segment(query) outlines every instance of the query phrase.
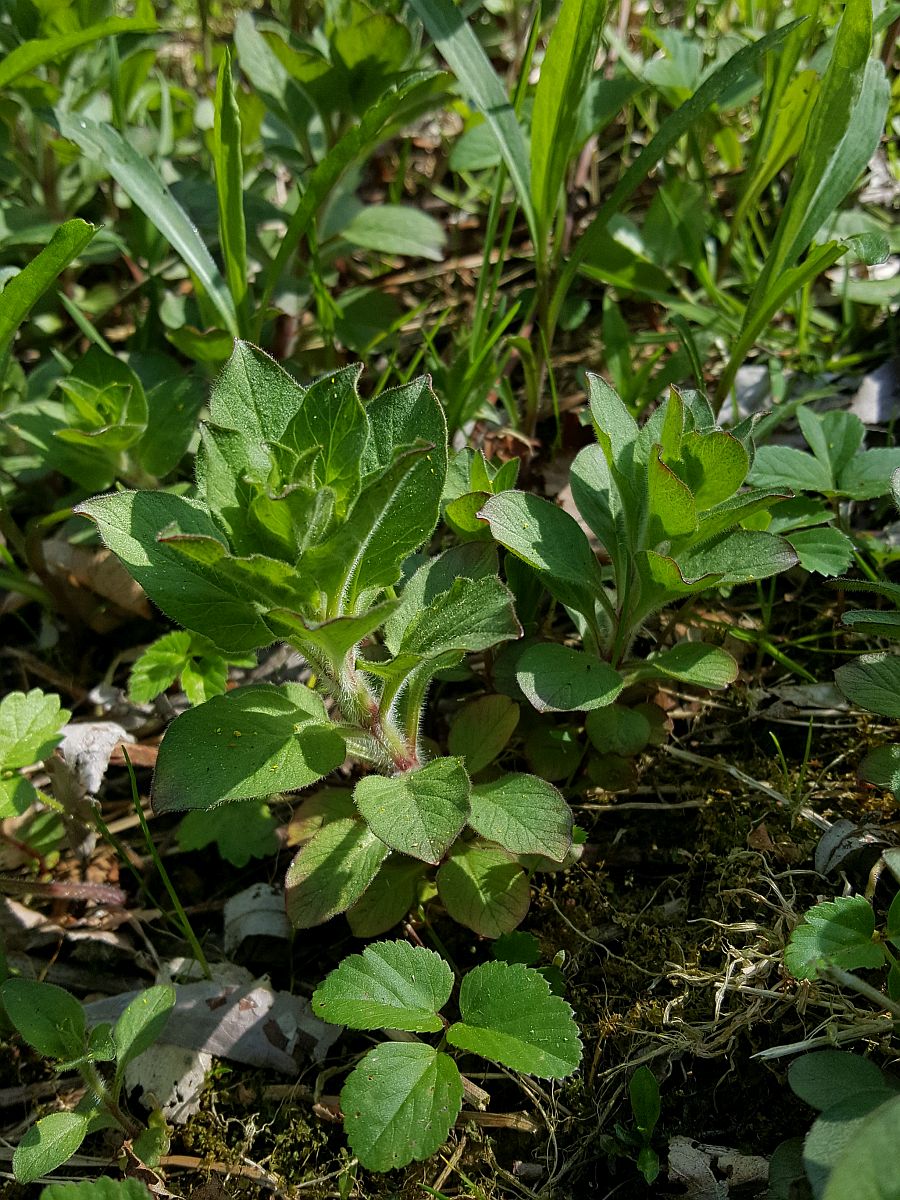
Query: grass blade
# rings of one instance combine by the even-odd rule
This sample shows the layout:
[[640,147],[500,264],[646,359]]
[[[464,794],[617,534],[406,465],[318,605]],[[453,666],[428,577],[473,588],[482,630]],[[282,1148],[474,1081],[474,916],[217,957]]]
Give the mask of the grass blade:
[[438,49],[450,66],[467,95],[482,113],[493,132],[536,245],[540,239],[533,200],[531,173],[525,139],[506,91],[470,26],[452,0],[410,0],[411,6],[419,16]]
[[249,334],[246,232],[243,198],[243,165],[241,143],[241,121],[234,88],[230,51],[227,47],[218,74],[216,87],[213,153],[218,207],[219,237],[226,278],[237,315],[240,337]]
[[148,17],[135,17],[131,18],[113,17],[73,33],[47,38],[33,39],[22,43],[5,56],[0,64],[0,88],[5,88],[22,76],[49,62],[57,63],[69,53],[86,45],[120,33],[136,33],[152,31],[158,27],[152,15]]
[[538,255],[546,252],[546,240],[560,202],[560,194],[574,146],[582,100],[596,57],[607,8],[607,0],[564,0],[546,50],[535,95],[531,129],[531,186],[536,219],[539,229]]
[[102,162],[110,174],[178,253],[193,273],[215,309],[222,328],[235,337],[238,333],[236,313],[230,294],[215,263],[195,226],[150,162],[142,156],[111,126],[84,116],[55,110],[61,135],[77,144],[87,157]]
[[0,359],[3,356],[17,329],[37,300],[88,244],[97,232],[97,228],[79,219],[72,219],[56,229],[46,247],[21,271],[10,279],[0,295]]
[[846,195],[879,143],[891,92],[881,62],[870,58],[873,33],[871,0],[848,0],[797,162],[790,190],[766,262],[748,303],[745,324],[753,321],[759,307],[767,304],[768,287],[796,264],[822,225]]
[[407,114],[413,104],[432,93],[440,72],[422,72],[410,77],[379,100],[365,115],[359,124],[349,129],[312,172],[275,257],[266,269],[262,293],[258,305],[258,323],[262,322],[275,288],[292,254],[308,231],[318,210],[344,172],[366,149],[383,138],[400,113]]
[[747,46],[743,47],[704,81],[692,96],[666,118],[656,134],[633,161],[576,244],[562,272],[550,305],[548,339],[556,324],[562,304],[582,261],[602,245],[602,237],[611,219],[665,155],[720,97],[726,93],[768,52],[784,41],[801,22],[793,21]]

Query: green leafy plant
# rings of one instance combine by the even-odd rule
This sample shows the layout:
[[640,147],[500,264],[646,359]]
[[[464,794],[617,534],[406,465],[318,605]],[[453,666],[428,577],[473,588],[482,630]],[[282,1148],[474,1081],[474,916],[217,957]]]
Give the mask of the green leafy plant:
[[453,974],[446,961],[430,950],[401,941],[377,943],[344,960],[313,994],[313,1011],[324,1020],[362,1030],[385,1029],[441,1035],[436,1047],[415,1037],[380,1044],[366,1054],[347,1079],[341,1093],[341,1108],[351,1149],[364,1167],[381,1172],[429,1157],[444,1143],[462,1107],[463,1081],[448,1048],[477,1055],[519,1072],[547,1079],[567,1078],[578,1068],[582,1049],[570,1006],[551,990],[540,973],[519,963],[489,962],[467,972],[457,994],[460,1020],[450,1023],[441,1013],[453,990]]
[[135,661],[129,678],[128,695],[136,703],[147,703],[155,699],[178,680],[190,704],[195,705],[225,692],[229,666],[254,666],[255,658],[246,656],[226,656],[219,652],[212,642],[198,633],[174,631],[159,638],[145,649]]
[[873,1061],[856,1054],[829,1049],[803,1054],[791,1063],[787,1079],[794,1094],[819,1113],[804,1139],[792,1139],[778,1146],[770,1164],[768,1199],[774,1200],[886,1200],[898,1194],[892,1180],[900,1118],[900,1096],[896,1079],[880,1070]]
[[[883,929],[876,928],[876,917],[871,903],[863,896],[846,896],[819,903],[806,913],[803,921],[792,932],[785,951],[785,965],[795,978],[809,980],[825,977],[855,988],[861,994],[888,1003],[877,990],[852,974],[854,970],[889,968],[887,984],[891,1001],[900,1000],[900,962],[893,951],[900,948],[900,893],[889,907]],[[893,1005],[899,1014],[900,1005]]]
[[146,1186],[137,1179],[114,1180],[106,1176],[96,1180],[76,1183],[57,1183],[48,1185],[42,1190],[40,1200],[148,1200],[150,1194]]
[[617,1122],[614,1135],[601,1135],[601,1143],[611,1158],[626,1157],[632,1159],[648,1185],[656,1180],[660,1171],[659,1157],[652,1144],[653,1134],[660,1116],[660,1093],[658,1081],[648,1067],[640,1066],[629,1079],[628,1091],[633,1123],[632,1129]]
[[[768,578],[797,562],[796,553],[783,538],[765,531],[745,529],[742,523],[786,497],[785,490],[754,488],[742,491],[755,453],[748,423],[731,433],[716,426],[710,407],[702,394],[673,392],[641,428],[611,387],[597,376],[589,376],[590,411],[598,444],[579,451],[570,471],[573,499],[609,564],[602,565],[583,527],[566,511],[534,495],[511,490],[489,498],[479,512],[497,540],[532,569],[551,595],[569,611],[581,635],[582,650],[558,643],[538,643],[524,649],[515,666],[518,685],[538,711],[601,710],[612,704],[626,685],[650,678],[674,678],[706,687],[724,687],[736,678],[737,666],[727,651],[699,642],[687,642],[640,657],[632,657],[633,642],[650,617],[669,604],[714,587]],[[632,738],[619,724],[599,736]]]
[[[857,659],[838,668],[834,675],[838,686],[848,699],[862,708],[889,718],[900,719],[900,655],[888,649],[862,655]],[[847,590],[878,595],[892,603],[895,611],[874,609],[852,609],[842,614],[842,623],[857,634],[877,637],[893,642],[900,642],[900,586],[887,581],[842,579],[834,582]],[[869,782],[900,795],[900,744],[895,743],[870,750],[861,764],[861,774]],[[895,505],[900,509],[900,467],[891,476],[891,489]]]
[[[157,810],[200,809],[307,787],[341,764],[349,753],[375,770],[358,781],[353,796],[331,795],[318,827],[288,872],[288,910],[295,924],[308,927],[346,910],[363,896],[392,852],[436,867],[439,896],[454,918],[493,937],[518,923],[528,906],[528,881],[520,855],[564,861],[571,843],[571,814],[557,790],[537,777],[506,774],[473,786],[461,756],[425,758],[421,736],[425,699],[434,675],[457,666],[465,656],[521,635],[510,592],[497,576],[496,552],[490,544],[459,545],[417,565],[408,561],[436,525],[447,469],[446,425],[439,403],[423,380],[380,394],[365,407],[356,392],[357,369],[346,369],[303,388],[257,349],[240,342],[214,391],[198,457],[198,500],[163,492],[125,492],[89,501],[77,510],[95,521],[103,539],[167,615],[210,640],[224,655],[239,655],[282,638],[301,652],[315,673],[318,692],[302,684],[247,686],[214,697],[176,718],[162,740],[152,798]],[[382,930],[403,916],[391,905]]]
[[39,1119],[22,1137],[13,1155],[13,1171],[18,1182],[28,1183],[56,1169],[75,1154],[86,1136],[97,1130],[115,1128],[131,1140],[135,1155],[152,1166],[168,1146],[163,1124],[152,1121],[145,1129],[120,1105],[125,1070],[129,1063],[148,1050],[160,1035],[176,999],[173,987],[166,985],[147,988],[127,1006],[113,1027],[105,1023],[88,1030],[83,1007],[70,993],[54,985],[10,977],[0,988],[0,1000],[12,1025],[30,1046],[53,1061],[57,1070],[78,1070],[88,1091],[75,1110],[56,1112]]
[[61,707],[58,695],[46,695],[38,689],[33,689],[27,693],[17,692],[8,693],[0,702],[0,819],[23,814],[35,802],[46,798],[37,790],[23,771],[48,757],[61,740],[61,730],[72,714]]

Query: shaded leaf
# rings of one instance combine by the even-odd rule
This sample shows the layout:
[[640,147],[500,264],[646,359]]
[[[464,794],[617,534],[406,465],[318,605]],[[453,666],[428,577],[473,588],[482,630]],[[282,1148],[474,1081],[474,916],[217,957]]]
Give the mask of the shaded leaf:
[[312,1002],[313,1012],[323,1020],[357,1029],[398,1029],[416,1032],[440,1032],[445,1025],[438,1014],[448,1001],[453,985],[453,974],[442,958],[431,950],[402,941],[369,944],[360,954],[348,955],[315,991]]

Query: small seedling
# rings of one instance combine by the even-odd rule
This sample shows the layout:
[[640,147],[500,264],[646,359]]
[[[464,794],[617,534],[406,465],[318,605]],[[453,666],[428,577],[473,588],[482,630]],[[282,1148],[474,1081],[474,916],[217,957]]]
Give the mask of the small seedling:
[[436,1046],[416,1038],[382,1043],[367,1053],[349,1076],[339,1097],[350,1147],[364,1167],[381,1172],[429,1157],[444,1143],[462,1108],[463,1081],[448,1048],[478,1055],[516,1071],[546,1079],[565,1079],[578,1068],[582,1048],[570,1006],[552,991],[540,973],[521,964],[493,961],[474,968],[463,978],[458,995],[459,1021],[451,1023],[441,1013],[453,991],[453,974],[447,963],[435,952],[399,941],[377,943],[344,960],[313,994],[313,1011],[324,1020],[362,1030],[385,1029],[440,1035]]
[[[39,1119],[22,1137],[13,1155],[13,1171],[18,1182],[30,1183],[65,1163],[76,1152],[87,1135],[100,1129],[117,1128],[131,1141],[134,1155],[151,1167],[167,1149],[168,1141],[164,1125],[156,1120],[143,1127],[120,1104],[126,1066],[151,1047],[162,1031],[175,1001],[175,990],[167,984],[146,989],[127,1006],[114,1026],[105,1023],[88,1030],[83,1006],[68,992],[54,985],[10,977],[0,988],[0,999],[10,1022],[28,1044],[54,1062],[56,1071],[78,1070],[86,1084],[87,1093],[74,1110],[55,1112]],[[114,1064],[111,1071],[97,1064]]]

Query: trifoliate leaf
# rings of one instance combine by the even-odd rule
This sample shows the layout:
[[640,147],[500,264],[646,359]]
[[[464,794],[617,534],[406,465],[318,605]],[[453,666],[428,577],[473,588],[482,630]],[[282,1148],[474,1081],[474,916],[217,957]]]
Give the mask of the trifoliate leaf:
[[832,965],[849,970],[881,966],[884,961],[883,950],[871,940],[875,927],[874,913],[868,901],[863,896],[847,896],[820,903],[806,913],[804,920],[792,933],[785,951],[785,965],[796,979],[815,980],[823,968]]
[[459,1072],[452,1058],[428,1045],[417,1043],[384,1043],[368,1053],[348,1078],[341,1093],[340,1102],[350,1148],[365,1169],[385,1171],[427,1158],[443,1144],[461,1108],[463,1091]]
[[450,1044],[500,1063],[515,1070],[545,1078],[565,1078],[577,1070],[581,1057],[581,1044],[571,1008],[562,998],[553,995],[549,985],[540,973],[519,964],[488,962],[470,971],[461,984],[459,1003],[462,1020],[449,1028],[446,1036]]
[[438,1013],[448,1000],[453,986],[453,976],[449,967],[439,955],[430,950],[401,941],[368,945],[361,954],[348,956],[325,980],[313,995],[313,1012],[323,1020],[360,1029],[390,1028],[419,1032],[438,1032],[445,1026]]

